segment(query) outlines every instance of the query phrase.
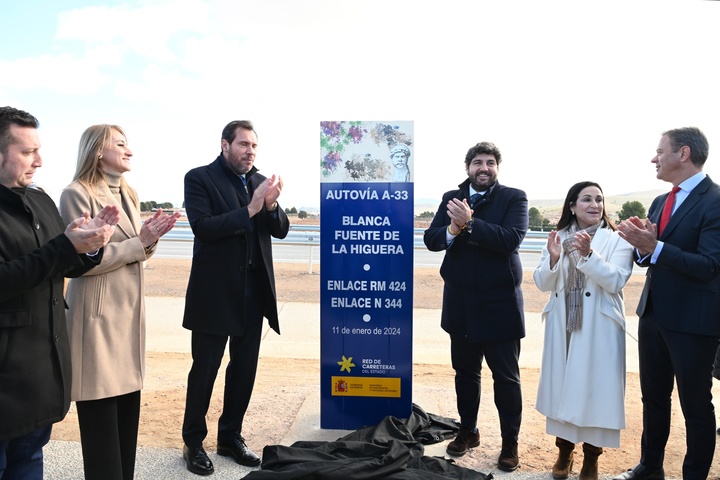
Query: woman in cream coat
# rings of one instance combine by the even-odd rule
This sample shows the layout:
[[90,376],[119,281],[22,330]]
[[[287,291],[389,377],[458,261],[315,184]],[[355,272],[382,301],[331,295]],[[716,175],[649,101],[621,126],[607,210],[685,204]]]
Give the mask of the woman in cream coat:
[[116,205],[120,211],[120,220],[110,241],[105,248],[102,262],[83,276],[69,281],[67,295],[69,310],[67,315],[71,349],[72,371],[72,400],[76,400],[86,480],[133,479],[145,358],[145,330],[143,262],[154,253],[158,239],[172,228],[179,214],[169,215],[160,212],[142,225],[137,195],[121,175],[130,169],[131,152],[121,127],[111,125],[96,125],[88,128],[81,137],[74,181],[62,192],[59,211],[64,219],[75,218],[87,210],[93,216],[107,205]]
[[583,442],[584,459],[580,479],[598,479],[597,460],[604,447],[619,447],[620,430],[625,428],[624,400],[625,384],[625,321],[622,289],[632,273],[633,249],[626,241],[620,238],[604,209],[602,189],[595,182],[582,182],[571,187],[566,198],[557,231],[551,232],[534,275],[534,281],[540,290],[550,292],[550,298],[542,313],[545,329],[543,357],[536,407],[538,411],[547,417],[546,428],[548,433],[555,436],[560,455],[552,469],[554,478],[567,478],[572,468],[575,443]]

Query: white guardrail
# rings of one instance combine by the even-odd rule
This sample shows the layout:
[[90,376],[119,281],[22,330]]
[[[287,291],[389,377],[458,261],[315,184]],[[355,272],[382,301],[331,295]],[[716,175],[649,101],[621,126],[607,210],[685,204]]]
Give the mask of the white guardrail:
[[[289,232],[285,239],[280,239],[272,238],[273,243],[289,245],[320,246],[320,226],[314,225],[291,225]],[[527,252],[540,253],[547,240],[548,232],[528,231],[520,247],[520,252]],[[193,241],[194,237],[188,222],[177,222],[175,228],[163,236],[164,239],[178,241]],[[423,239],[424,229],[420,228],[414,228],[414,249],[426,249]]]

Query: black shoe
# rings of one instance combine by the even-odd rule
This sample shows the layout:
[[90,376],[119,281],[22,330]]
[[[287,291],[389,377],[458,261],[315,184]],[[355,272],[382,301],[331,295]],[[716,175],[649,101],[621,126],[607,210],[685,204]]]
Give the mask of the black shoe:
[[260,465],[261,461],[260,457],[248,448],[243,437],[239,434],[235,434],[234,438],[229,441],[222,442],[218,439],[217,451],[218,455],[225,456],[231,456],[238,464],[251,467]]
[[631,469],[613,478],[613,480],[665,480],[664,470],[662,467],[650,469],[641,464],[639,464]]
[[184,444],[183,451],[183,456],[188,470],[192,473],[205,476],[213,473],[214,469],[213,464],[202,447],[191,448]]

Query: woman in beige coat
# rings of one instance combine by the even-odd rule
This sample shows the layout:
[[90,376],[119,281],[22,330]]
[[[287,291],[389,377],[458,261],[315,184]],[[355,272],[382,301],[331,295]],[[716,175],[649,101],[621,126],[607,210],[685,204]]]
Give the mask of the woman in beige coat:
[[159,238],[172,229],[179,214],[167,215],[160,212],[142,224],[137,194],[125,181],[123,173],[130,170],[131,152],[122,128],[112,125],[94,125],[85,130],[80,140],[77,168],[73,183],[64,190],[60,199],[60,213],[64,219],[75,218],[87,210],[93,217],[107,205],[116,205],[120,211],[120,222],[105,249],[102,262],[83,276],[69,281],[67,292],[69,308],[67,317],[71,348],[72,370],[72,400],[76,401],[86,479],[125,480],[133,478],[145,360],[145,328],[143,262],[153,254]]

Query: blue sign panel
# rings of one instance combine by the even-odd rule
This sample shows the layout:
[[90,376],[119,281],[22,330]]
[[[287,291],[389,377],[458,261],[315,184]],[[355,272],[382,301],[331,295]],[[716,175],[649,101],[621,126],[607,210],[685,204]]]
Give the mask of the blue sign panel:
[[[351,176],[357,164],[350,160],[342,165],[351,175],[350,182],[322,182],[321,218],[321,428],[355,429],[376,423],[388,415],[404,418],[410,416],[412,400],[412,323],[414,219],[413,183],[409,181],[397,182],[365,181]],[[380,142],[381,153],[364,154],[354,159],[371,160],[368,164],[378,167],[383,160],[387,165],[378,169],[392,179],[393,172],[391,151],[402,151],[404,165],[408,173],[412,127],[411,122],[397,122],[389,125],[404,136],[404,142],[398,148],[398,142]],[[389,126],[381,122],[347,122],[369,138],[372,131]],[[323,122],[342,127],[346,122]],[[341,155],[346,155],[350,148],[342,148]],[[371,146],[379,148],[376,141]],[[329,150],[326,143],[324,154]]]

